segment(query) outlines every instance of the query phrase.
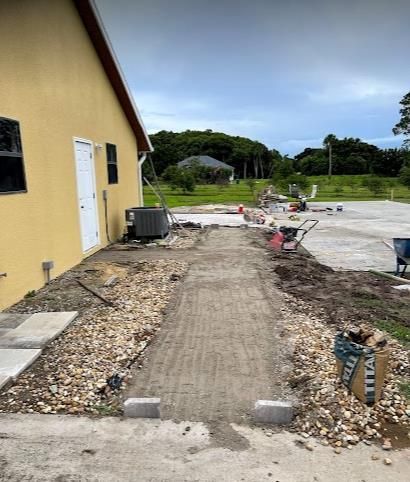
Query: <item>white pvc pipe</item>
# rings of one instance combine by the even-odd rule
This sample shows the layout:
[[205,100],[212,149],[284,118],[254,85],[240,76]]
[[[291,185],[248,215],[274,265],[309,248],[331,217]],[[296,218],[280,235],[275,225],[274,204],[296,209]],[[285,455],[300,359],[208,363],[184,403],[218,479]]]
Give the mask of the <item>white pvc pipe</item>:
[[141,157],[138,161],[139,181],[139,201],[140,207],[144,207],[143,189],[143,185],[142,168],[143,164],[147,157],[147,153],[146,152],[142,152],[142,156]]

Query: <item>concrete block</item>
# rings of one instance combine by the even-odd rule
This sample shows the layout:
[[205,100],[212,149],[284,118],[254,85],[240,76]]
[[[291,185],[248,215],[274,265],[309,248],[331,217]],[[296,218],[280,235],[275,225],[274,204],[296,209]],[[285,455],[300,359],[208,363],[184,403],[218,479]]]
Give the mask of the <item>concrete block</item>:
[[242,229],[248,229],[249,227],[249,225],[247,224],[241,224],[240,227]]
[[143,418],[160,418],[160,398],[128,398],[124,403],[124,414],[126,417]]
[[211,224],[210,227],[212,229],[219,229],[219,224]]
[[254,415],[255,421],[263,423],[282,424],[288,424],[292,421],[293,415],[293,407],[291,402],[287,401],[258,400],[255,404],[254,411]]
[[40,349],[0,349],[0,377],[8,377],[15,378],[35,361],[42,352]]
[[0,390],[9,382],[11,378],[8,376],[0,375]]
[[47,344],[53,340],[77,317],[78,312],[50,312],[46,313],[39,313],[31,315],[29,318],[14,329],[0,335],[0,348],[14,348],[21,349],[44,348]]

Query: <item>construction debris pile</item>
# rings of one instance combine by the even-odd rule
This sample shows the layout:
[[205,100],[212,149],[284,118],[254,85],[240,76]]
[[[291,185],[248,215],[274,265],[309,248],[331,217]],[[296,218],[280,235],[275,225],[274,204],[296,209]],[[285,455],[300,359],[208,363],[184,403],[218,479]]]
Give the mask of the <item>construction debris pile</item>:
[[265,220],[265,215],[261,210],[255,209],[245,209],[244,212],[244,220],[251,223],[258,224],[265,224],[266,218]]
[[[294,370],[288,382],[298,392],[299,404],[296,418],[293,427],[308,444],[311,436],[319,437],[322,444],[334,447],[335,453],[339,453],[344,449],[350,449],[360,442],[370,443],[378,440],[387,451],[404,437],[408,446],[410,406],[400,388],[403,381],[409,374],[410,366],[406,350],[398,343],[393,340],[389,341],[390,355],[389,368],[387,372],[380,401],[370,406],[360,401],[341,381],[337,372],[335,356],[332,349],[336,332],[334,328],[324,323],[324,312],[312,308],[309,304],[285,294],[288,304],[282,308],[282,314],[289,322],[287,330],[289,335],[295,339]],[[382,347],[386,340],[379,334],[366,336],[369,327],[363,326],[358,330],[350,330],[350,337],[374,347]]]
[[185,249],[193,247],[195,244],[201,237],[204,232],[204,228],[200,223],[188,222],[181,222],[176,225],[175,223],[170,226],[171,232],[165,239],[154,239],[147,241],[137,239],[133,239],[126,242],[112,244],[105,249],[116,251],[121,251],[140,250],[148,248]]
[[189,236],[180,236],[178,235],[176,240],[170,245],[171,249],[188,249],[193,247],[201,238],[205,229],[191,228],[189,230]]
[[119,277],[117,281],[99,290],[101,294],[112,303],[112,306],[100,302],[87,309],[55,340],[51,343],[37,361],[19,377],[15,384],[0,395],[0,411],[80,414],[85,413],[103,414],[116,413],[116,397],[111,397],[126,385],[130,367],[138,359],[152,338],[159,329],[165,309],[179,280],[185,275],[187,263],[171,260],[157,260],[153,263],[145,262],[133,263],[123,277]]
[[173,233],[176,239],[170,244],[171,249],[185,249],[192,248],[201,238],[205,230],[201,223],[197,223],[189,221],[179,221],[178,224],[173,224],[171,227]]
[[287,197],[276,193],[274,186],[270,185],[265,188],[259,193],[257,205],[262,209],[268,210],[272,204],[280,203],[283,202],[287,202]]
[[386,346],[387,342],[385,334],[379,330],[370,329],[364,325],[361,325],[357,327],[350,327],[344,331],[343,330],[342,336],[347,340],[352,343],[374,349],[375,350],[380,349]]

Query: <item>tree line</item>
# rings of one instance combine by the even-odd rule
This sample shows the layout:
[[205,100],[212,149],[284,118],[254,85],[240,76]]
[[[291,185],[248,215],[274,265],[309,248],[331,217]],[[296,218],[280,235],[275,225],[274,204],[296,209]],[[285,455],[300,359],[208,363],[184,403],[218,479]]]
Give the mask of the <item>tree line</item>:
[[381,149],[358,138],[347,138],[339,139],[334,135],[330,134],[323,140],[323,147],[319,148],[306,148],[300,153],[294,156],[293,163],[294,169],[306,175],[324,175],[329,173],[329,159],[331,159],[332,167],[332,174],[343,175],[372,174],[382,176],[396,177],[404,165],[410,158],[410,152],[404,148],[397,148]]
[[[326,135],[320,148],[312,148],[308,147],[293,157],[281,155],[278,150],[269,148],[261,142],[243,137],[230,135],[210,130],[200,131],[187,130],[183,132],[161,131],[150,136],[154,149],[152,159],[157,175],[161,176],[167,168],[190,156],[209,155],[234,167],[236,176],[242,178],[286,178],[296,173],[307,176],[312,175],[324,175],[329,173],[329,163],[331,159],[331,173],[337,175],[371,174],[381,176],[410,178],[410,152],[409,148],[410,124],[410,92],[401,99],[400,119],[393,129],[394,134],[404,134],[407,138],[402,148],[381,149],[358,138],[347,137],[340,139],[333,134]],[[145,175],[150,176],[150,163],[145,163]]]
[[168,166],[173,165],[191,156],[207,155],[230,165],[235,168],[236,175],[241,177],[267,178],[271,177],[273,170],[273,159],[277,157],[282,158],[276,150],[271,150],[261,142],[238,136],[233,136],[208,129],[204,131],[187,130],[183,132],[161,131],[150,136],[154,149],[152,158],[157,175],[161,176]]

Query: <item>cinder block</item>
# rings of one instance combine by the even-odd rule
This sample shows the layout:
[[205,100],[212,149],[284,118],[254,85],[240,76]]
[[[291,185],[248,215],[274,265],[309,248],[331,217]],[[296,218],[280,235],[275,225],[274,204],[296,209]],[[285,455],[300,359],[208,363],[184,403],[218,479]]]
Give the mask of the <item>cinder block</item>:
[[219,224],[211,224],[210,227],[212,229],[219,229]]
[[160,418],[160,398],[128,398],[124,403],[124,414],[126,417],[141,418]]
[[287,401],[259,400],[255,403],[254,412],[255,421],[263,423],[282,424],[280,425],[288,424],[292,421],[293,415],[293,407],[291,402]]

